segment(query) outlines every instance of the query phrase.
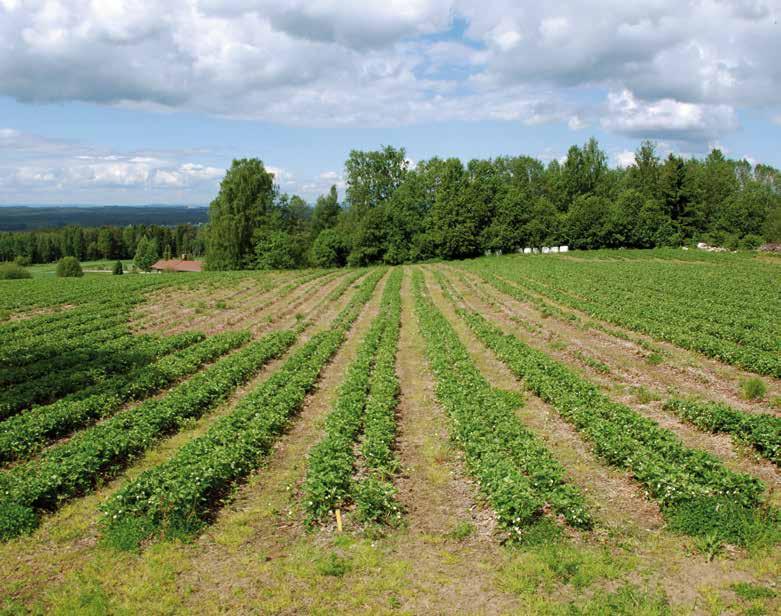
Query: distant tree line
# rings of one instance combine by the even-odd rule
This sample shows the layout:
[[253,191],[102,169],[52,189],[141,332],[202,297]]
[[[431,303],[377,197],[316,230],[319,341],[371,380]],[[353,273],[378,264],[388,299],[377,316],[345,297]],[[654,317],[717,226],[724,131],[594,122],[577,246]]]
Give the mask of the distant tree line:
[[60,229],[18,232],[0,232],[0,261],[16,260],[23,264],[56,262],[66,255],[80,260],[117,259],[131,259],[135,257],[140,243],[148,260],[154,250],[153,262],[164,255],[180,256],[186,254],[197,257],[205,253],[205,228],[183,223],[174,227],[151,225],[131,225],[123,227],[105,226],[97,228],[91,227],[67,226]]
[[512,252],[524,247],[565,244],[580,249],[671,246],[702,240],[732,248],[753,248],[766,241],[781,241],[781,173],[770,166],[726,158],[720,150],[713,150],[704,160],[670,155],[661,160],[653,143],[645,140],[636,152],[634,164],[626,168],[609,168],[605,153],[593,138],[582,146],[571,146],[564,160],[547,163],[525,156],[470,161],[466,166],[457,158],[426,160],[411,168],[403,150],[386,147],[377,151],[352,151],[345,165],[347,191],[340,205],[335,186],[311,207],[301,198],[280,193],[262,162],[256,159],[234,160],[210,209],[205,243],[208,269],[283,268],[413,262],[432,258],[455,259],[473,257],[488,251]]

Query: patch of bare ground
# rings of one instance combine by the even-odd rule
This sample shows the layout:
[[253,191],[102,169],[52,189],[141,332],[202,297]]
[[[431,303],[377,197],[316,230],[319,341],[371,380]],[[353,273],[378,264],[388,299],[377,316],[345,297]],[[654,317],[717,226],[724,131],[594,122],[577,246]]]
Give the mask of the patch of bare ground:
[[[238,328],[231,327],[234,323],[254,318],[266,308],[289,293],[285,288],[288,284],[301,279],[300,275],[285,279],[276,273],[261,275],[253,275],[236,281],[236,287],[213,286],[206,283],[194,288],[169,290],[166,295],[153,294],[141,306],[145,312],[143,317],[136,316],[130,323],[136,330],[146,333],[177,333],[181,331],[203,329],[208,333]],[[305,282],[299,286],[306,288],[316,281]]]
[[[24,605],[40,607],[58,603],[62,597],[78,591],[82,580],[92,580],[101,588],[114,592],[130,589],[128,571],[151,560],[150,568],[155,569],[155,548],[143,555],[116,552],[99,546],[100,524],[99,505],[107,499],[124,483],[135,478],[144,471],[168,460],[187,442],[203,434],[216,419],[229,413],[241,397],[264,381],[298,348],[317,331],[324,329],[351,298],[349,289],[338,301],[332,303],[313,295],[308,304],[300,308],[315,320],[289,351],[280,358],[269,363],[249,382],[213,411],[152,448],[125,470],[121,475],[98,488],[95,492],[68,503],[55,513],[45,517],[40,527],[33,534],[0,544],[0,597]],[[294,316],[280,322],[280,327],[291,327],[296,321]],[[147,613],[160,613],[159,606],[150,603]],[[148,590],[141,579],[134,592]],[[149,569],[138,569],[139,575],[151,575]]]
[[267,277],[255,277],[251,276],[235,281],[233,285],[217,284],[213,281],[205,280],[200,283],[185,287],[168,287],[148,293],[144,301],[134,308],[131,318],[131,325],[140,331],[172,325],[186,319],[196,319],[199,305],[203,308],[221,301],[243,301],[262,292],[273,291],[277,278]]
[[[726,395],[728,387],[721,391],[721,396],[714,395],[718,390],[702,388],[700,384],[687,381],[681,374],[662,365],[650,365],[633,351],[630,344],[593,329],[584,330],[560,319],[536,317],[539,328],[532,333],[518,328],[512,318],[534,319],[534,310],[518,301],[484,289],[494,301],[493,305],[487,304],[454,276],[448,277],[472,308],[490,317],[508,333],[512,333],[530,345],[567,364],[574,364],[588,379],[601,387],[610,397],[631,407],[673,432],[689,447],[705,450],[719,457],[730,469],[751,474],[763,480],[769,488],[769,501],[781,505],[781,475],[773,464],[757,455],[749,447],[737,446],[729,435],[705,433],[662,409],[663,401],[671,391],[711,399],[719,399],[749,412],[756,411],[756,406]],[[597,361],[610,370],[593,365],[588,359]]]
[[6,319],[6,323],[29,320],[36,317],[46,316],[54,314],[64,313],[75,308],[75,304],[63,304],[54,306],[36,308],[25,310],[18,312],[14,312]]
[[314,284],[303,289],[298,289],[290,296],[285,297],[276,306],[277,310],[270,312],[264,319],[256,320],[251,326],[246,319],[234,325],[243,328],[249,326],[250,330],[257,336],[270,329],[278,323],[280,319],[291,318],[302,318],[308,314],[307,307],[311,305],[313,299],[317,300],[318,304],[326,299],[329,294],[342,282],[347,275],[341,272],[334,275],[316,279]]

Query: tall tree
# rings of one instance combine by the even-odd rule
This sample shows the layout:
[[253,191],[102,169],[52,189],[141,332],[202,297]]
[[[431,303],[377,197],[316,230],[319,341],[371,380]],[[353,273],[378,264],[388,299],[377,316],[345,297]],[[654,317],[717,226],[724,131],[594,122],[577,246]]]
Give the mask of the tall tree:
[[596,193],[607,173],[607,154],[600,148],[596,139],[592,138],[581,148],[573,145],[569,150],[562,170],[562,180],[570,207],[578,196]]
[[157,241],[144,236],[139,240],[134,257],[134,264],[143,271],[149,271],[154,263],[158,260],[159,256]]
[[222,270],[239,269],[248,265],[255,259],[253,243],[253,233],[256,227],[262,226],[273,208],[275,192],[272,174],[267,171],[260,159],[242,159],[234,161],[221,183],[219,193],[209,207],[209,224],[206,265],[209,270]]
[[347,199],[348,207],[345,219],[345,232],[352,242],[351,255],[347,258],[350,264],[365,264],[381,261],[387,249],[386,243],[387,237],[384,227],[376,227],[385,224],[384,205],[393,195],[402,182],[408,170],[405,150],[386,146],[376,151],[351,151],[345,166],[347,186]]
[[311,223],[313,236],[315,239],[321,231],[335,227],[337,223],[341,209],[338,200],[338,196],[336,186],[332,185],[328,194],[319,196],[313,211]]
[[408,168],[408,164],[404,148],[396,149],[391,146],[386,146],[378,151],[351,151],[345,165],[347,185],[347,198],[350,209],[360,217],[365,211],[381,204],[390,198],[403,180]]
[[635,153],[635,163],[627,169],[629,187],[638,191],[646,197],[655,199],[660,198],[660,161],[656,153],[656,146],[654,142],[645,139]]

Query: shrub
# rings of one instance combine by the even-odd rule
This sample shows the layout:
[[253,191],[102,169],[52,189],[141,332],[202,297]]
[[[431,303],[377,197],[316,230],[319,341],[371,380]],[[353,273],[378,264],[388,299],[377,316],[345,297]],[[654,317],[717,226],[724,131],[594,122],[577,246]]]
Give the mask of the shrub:
[[70,256],[66,256],[59,261],[56,268],[56,275],[59,277],[83,277],[83,271],[79,262],[75,257]]
[[19,255],[14,258],[14,263],[22,267],[29,267],[32,263],[32,259],[27,256]]
[[122,275],[124,272],[123,266],[122,262],[118,260],[114,265],[112,270],[112,274],[115,275]]
[[319,234],[312,245],[310,253],[310,260],[312,265],[318,267],[338,267],[342,266],[346,263],[347,247],[341,235],[334,229],[326,229]]
[[0,280],[23,279],[31,278],[32,276],[29,271],[14,262],[0,264]]
[[751,378],[743,382],[741,386],[743,397],[748,400],[757,400],[761,399],[765,396],[767,389],[763,381],[758,378]]

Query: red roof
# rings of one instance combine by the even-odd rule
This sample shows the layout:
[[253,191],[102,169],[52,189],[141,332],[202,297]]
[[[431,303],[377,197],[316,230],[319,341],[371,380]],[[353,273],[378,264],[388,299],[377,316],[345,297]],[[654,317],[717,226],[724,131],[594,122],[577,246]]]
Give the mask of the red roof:
[[159,260],[151,266],[151,269],[165,271],[188,272],[202,272],[202,261],[184,260]]

